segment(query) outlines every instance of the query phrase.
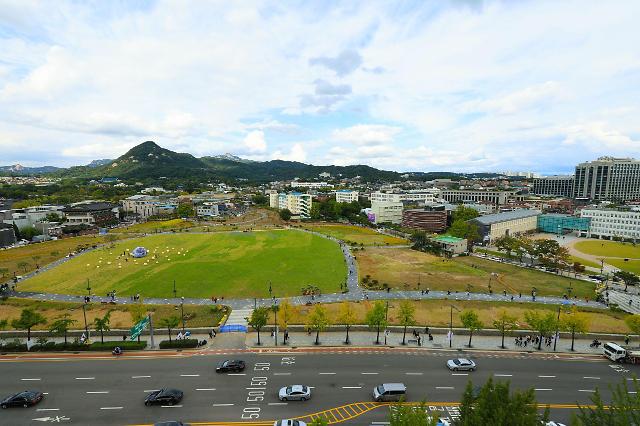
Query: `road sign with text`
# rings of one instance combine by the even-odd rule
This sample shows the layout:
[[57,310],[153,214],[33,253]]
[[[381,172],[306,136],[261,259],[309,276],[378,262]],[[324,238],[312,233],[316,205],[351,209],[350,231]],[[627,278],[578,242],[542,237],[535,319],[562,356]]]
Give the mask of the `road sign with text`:
[[147,326],[149,324],[150,318],[147,316],[134,325],[130,330],[130,340],[132,341],[138,338],[138,337]]

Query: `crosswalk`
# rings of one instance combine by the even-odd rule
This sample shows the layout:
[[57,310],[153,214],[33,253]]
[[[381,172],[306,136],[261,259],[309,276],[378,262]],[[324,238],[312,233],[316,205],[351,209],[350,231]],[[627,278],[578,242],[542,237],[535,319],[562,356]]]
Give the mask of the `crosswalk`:
[[247,327],[248,325],[246,318],[250,318],[254,309],[234,309],[230,314],[225,323],[225,325],[239,325]]
[[[619,308],[627,312],[634,314],[640,314],[640,297],[636,295],[615,291],[609,290],[609,303],[617,304]],[[629,303],[630,299],[632,301],[631,306]]]

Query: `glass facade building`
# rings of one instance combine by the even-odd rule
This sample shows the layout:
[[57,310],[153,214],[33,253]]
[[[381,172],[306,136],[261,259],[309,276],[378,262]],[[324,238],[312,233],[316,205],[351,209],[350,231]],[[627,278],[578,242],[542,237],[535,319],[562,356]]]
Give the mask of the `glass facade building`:
[[557,214],[540,214],[537,219],[537,226],[540,232],[544,232],[558,234],[562,234],[574,231],[581,231],[585,232],[589,231],[590,223],[590,218],[578,217],[569,215]]

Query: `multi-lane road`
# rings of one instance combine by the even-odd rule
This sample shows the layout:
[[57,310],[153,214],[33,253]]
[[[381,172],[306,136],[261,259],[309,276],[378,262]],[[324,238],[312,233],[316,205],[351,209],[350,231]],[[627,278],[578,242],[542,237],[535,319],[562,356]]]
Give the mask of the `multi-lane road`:
[[[408,400],[427,401],[436,415],[453,418],[457,413],[455,405],[469,380],[482,385],[491,375],[500,380],[509,380],[515,388],[535,387],[539,402],[554,404],[553,418],[567,421],[571,408],[560,408],[564,404],[586,403],[597,386],[608,396],[607,386],[627,380],[640,371],[640,367],[615,365],[600,357],[559,357],[512,353],[474,353],[469,355],[478,365],[478,370],[470,373],[452,372],[445,367],[446,359],[456,356],[455,352],[418,350],[401,352],[390,350],[328,351],[323,352],[241,353],[226,355],[203,352],[193,355],[105,358],[78,358],[27,360],[5,360],[0,363],[0,395],[26,389],[46,391],[45,399],[35,407],[0,410],[0,424],[15,425],[54,423],[105,425],[150,424],[162,420],[175,419],[198,424],[231,424],[235,422],[267,422],[282,418],[305,416],[327,410],[326,418],[349,425],[384,424],[388,408],[370,405],[373,386],[386,382],[403,382],[408,386]],[[174,387],[184,391],[184,399],[179,405],[171,407],[146,407],[143,402],[146,394],[161,387]],[[304,402],[280,402],[277,397],[279,388],[290,384],[303,384],[313,387],[311,400]],[[215,374],[215,366],[220,360],[239,357],[247,362],[247,368],[242,374]]]

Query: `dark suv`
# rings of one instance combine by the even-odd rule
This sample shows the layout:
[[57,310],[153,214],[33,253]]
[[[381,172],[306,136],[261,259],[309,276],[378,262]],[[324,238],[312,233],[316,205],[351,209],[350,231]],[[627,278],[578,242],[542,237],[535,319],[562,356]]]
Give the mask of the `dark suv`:
[[239,372],[245,370],[245,362],[241,360],[227,360],[218,364],[216,368],[216,372],[220,373],[225,372]]

